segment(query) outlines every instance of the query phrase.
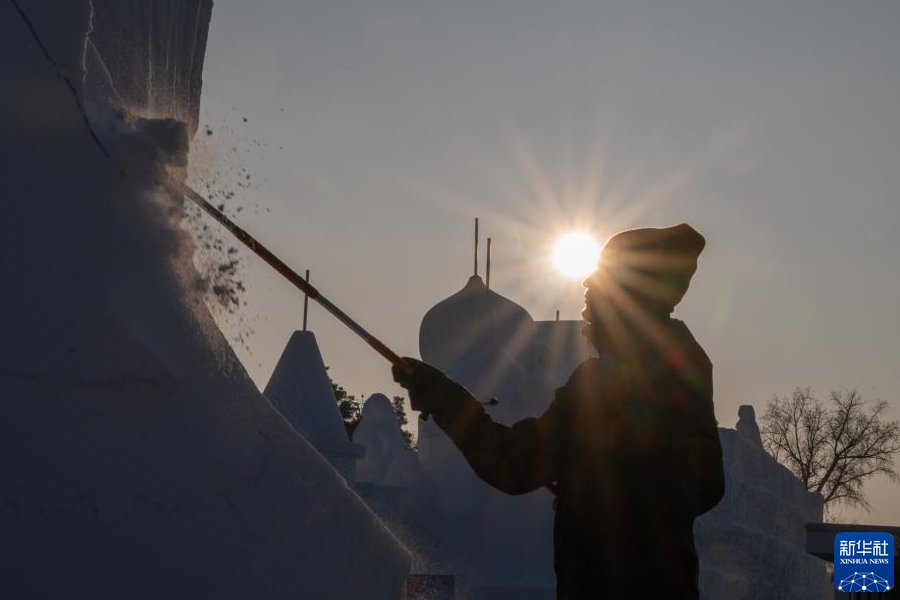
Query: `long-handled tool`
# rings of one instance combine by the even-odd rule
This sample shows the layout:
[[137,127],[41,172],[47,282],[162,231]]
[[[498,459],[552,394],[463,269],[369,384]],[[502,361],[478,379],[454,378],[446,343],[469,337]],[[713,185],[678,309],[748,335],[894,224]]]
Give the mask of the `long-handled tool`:
[[[402,368],[407,366],[403,359],[362,327],[326,298],[312,285],[289,267],[248,233],[236,224],[189,186],[182,184],[181,189],[185,196],[224,226],[239,240],[309,297],[315,300],[329,312],[353,331],[393,365]],[[555,496],[557,491],[554,483],[544,486]],[[422,420],[427,420],[429,415],[423,412],[419,415]],[[483,404],[497,404],[496,398]]]
[[373,336],[325,297],[313,286],[305,280],[247,232],[236,224],[193,189],[186,185],[181,185],[181,191],[192,201],[226,228],[239,240],[294,285],[318,303],[360,337],[393,365],[401,368],[406,366],[404,360],[379,340]]
[[[308,298],[312,298],[360,337],[394,366],[401,368],[407,368],[405,361],[382,342],[372,335],[319,292],[316,288],[294,271],[252,236],[216,208],[206,199],[186,184],[181,184],[180,188],[184,195],[226,228],[240,241],[294,285],[306,294]],[[429,414],[424,412],[419,414],[421,420],[428,420]],[[497,404],[496,398],[482,404],[491,405]]]

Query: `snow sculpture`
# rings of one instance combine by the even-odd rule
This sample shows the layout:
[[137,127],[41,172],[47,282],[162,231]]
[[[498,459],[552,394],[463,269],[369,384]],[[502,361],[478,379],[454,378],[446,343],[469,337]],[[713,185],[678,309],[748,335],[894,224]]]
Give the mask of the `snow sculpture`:
[[505,350],[513,360],[517,360],[531,342],[534,335],[534,321],[522,307],[487,288],[480,276],[473,275],[462,289],[431,308],[422,319],[419,336],[419,348],[422,359],[444,370],[463,358],[473,347],[483,342],[484,333],[489,331],[495,343]]
[[418,475],[419,465],[415,452],[408,450],[405,445],[400,424],[389,399],[383,394],[377,393],[369,397],[364,404],[360,423],[356,427],[353,438],[354,442],[365,448],[365,456],[357,465],[357,481],[392,487],[410,487]]
[[[45,60],[52,61],[54,73],[59,78],[79,96],[82,90],[82,80],[84,72],[83,61],[88,38],[84,33],[91,28],[92,22],[91,2],[84,0],[79,0],[61,3],[17,0],[3,11],[9,15],[5,22],[14,20],[18,23],[22,23],[40,33],[40,41],[36,49],[44,54]],[[38,41],[33,38],[29,43],[33,45]]]
[[194,134],[198,125],[202,80],[202,70],[213,0],[92,0],[93,11],[90,41],[104,61],[118,93],[130,111],[139,116],[149,115],[175,118],[188,124],[190,135]]
[[[555,586],[552,568],[550,497],[545,491],[515,498],[504,495],[478,479],[454,445],[435,424],[420,421],[419,434],[420,458],[425,469],[434,475],[441,502],[442,514],[451,527],[449,546],[461,587],[477,597],[492,588],[495,592],[508,585],[526,585],[520,592],[552,590]],[[508,424],[534,413],[535,407],[530,407],[526,387],[527,375],[521,365],[534,352],[536,361],[542,353],[531,348],[535,335],[534,321],[523,308],[486,287],[480,277],[473,275],[462,289],[427,312],[421,323],[419,343],[423,359],[439,366],[483,401],[496,398],[499,403],[485,407],[495,420]],[[550,390],[548,396],[540,401],[547,403],[552,399],[552,385],[538,369],[532,376],[532,382],[541,378],[541,387]]]
[[[510,405],[522,402],[524,374],[513,358],[516,353],[523,353],[534,336],[534,324],[532,318],[523,308],[487,288],[480,276],[472,275],[463,289],[436,305],[425,314],[420,327],[419,344],[423,360],[439,367],[483,400],[497,399],[499,404],[491,409],[492,415],[505,422]],[[419,445],[422,463],[428,468],[453,470],[458,478],[468,478],[469,469],[449,439],[431,422],[420,424]],[[467,495],[468,484],[447,489],[449,504],[456,505],[452,498],[460,494]]]
[[513,422],[530,416],[537,417],[543,413],[554,398],[555,389],[559,386],[552,376],[553,352],[548,345],[541,343],[534,343],[529,348],[525,357],[524,368],[525,375],[523,401],[519,411],[514,417]]
[[404,449],[396,454],[390,464],[382,480],[382,485],[390,487],[409,487],[413,485],[419,475],[421,468],[415,451]]
[[523,369],[499,346],[493,341],[492,337],[486,335],[475,343],[470,351],[450,366],[446,371],[449,377],[468,388],[477,397],[489,403],[487,409],[494,419],[505,424],[512,424],[524,401],[525,389],[524,385],[525,375]]
[[[543,490],[515,497],[504,494],[486,484],[475,475],[456,448],[452,447],[444,461],[444,468],[453,475],[449,482],[437,477],[437,485],[450,505],[450,522],[466,522],[458,529],[460,547],[471,565],[462,583],[471,593],[491,595],[509,587],[520,588],[519,593],[534,593],[538,590],[550,591],[556,586],[552,569],[551,496]],[[448,369],[447,374],[482,399],[496,398],[499,404],[486,406],[487,410],[496,421],[509,425],[543,410],[529,411],[527,391],[540,392],[526,389],[527,373],[498,345],[489,328],[466,354]],[[546,390],[552,386],[539,372],[532,373],[532,380]],[[538,401],[533,395],[530,401],[549,404],[551,393]],[[532,345],[521,354],[526,361]]]
[[363,448],[349,440],[320,351],[313,332],[309,331],[295,331],[286,346],[263,393],[273,405],[304,438],[308,441],[350,482],[355,480],[357,468],[357,460],[365,454]]
[[760,431],[755,418],[755,411],[753,405],[740,405],[738,412],[739,419],[736,425],[737,432],[748,441],[758,446],[762,447],[762,443]]
[[[182,227],[183,200],[169,188],[170,173],[183,172],[189,125],[151,119],[122,126],[101,149],[67,80],[81,82],[71,65],[83,65],[91,5],[87,0],[51,3],[21,0],[0,3],[0,80],[11,83],[0,96],[0,171],[6,200],[0,254],[5,281],[0,356],[0,598],[271,598],[400,599],[411,558],[321,456],[278,414],[254,386],[206,310],[191,260],[193,246]],[[162,3],[154,3],[153,23],[172,23]],[[171,26],[175,38],[198,34]],[[43,19],[40,11],[52,4],[53,18]],[[29,25],[17,9],[35,17]],[[188,59],[174,53],[174,63]]]
[[758,442],[733,429],[719,428],[726,474],[726,493],[720,504],[695,522],[695,537],[701,564],[701,597],[705,599],[730,598],[760,599],[777,597],[792,598],[824,598],[828,593],[828,579],[823,562],[805,552],[806,524],[822,522],[822,495],[807,491],[791,473],[766,453]]
[[586,324],[583,320],[558,320],[554,321],[537,321],[535,341],[547,345],[552,351],[549,370],[551,378],[558,387],[563,385],[577,366],[585,360],[597,354],[589,342],[581,333]]
[[398,538],[413,552],[413,572],[431,574],[452,573],[447,564],[447,545],[452,533],[441,510],[441,502],[433,477],[420,466],[417,451],[406,449],[399,421],[390,401],[384,394],[376,393],[369,397],[363,406],[362,417],[353,434],[354,441],[364,447],[366,457],[359,462],[357,479],[354,488]]
[[451,559],[450,542],[453,538],[454,530],[447,521],[441,506],[441,500],[433,477],[419,465],[415,451],[404,449],[389,465],[380,483],[371,481],[357,480],[353,488],[390,529],[412,554],[412,573],[437,575],[439,574],[456,576],[459,563]]

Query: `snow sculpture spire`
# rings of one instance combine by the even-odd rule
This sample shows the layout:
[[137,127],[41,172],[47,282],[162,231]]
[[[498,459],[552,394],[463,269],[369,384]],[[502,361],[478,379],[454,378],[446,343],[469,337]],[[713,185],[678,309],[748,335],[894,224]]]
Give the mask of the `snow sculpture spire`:
[[410,487],[418,474],[419,464],[415,452],[406,449],[400,424],[388,397],[380,393],[375,393],[367,399],[362,410],[362,418],[353,435],[353,441],[365,448],[365,456],[358,464],[357,481],[390,487]]
[[349,481],[355,480],[356,460],[364,454],[360,446],[349,441],[325,366],[313,332],[309,331],[295,331],[287,344],[263,393],[273,405],[291,424],[296,431],[302,435]]

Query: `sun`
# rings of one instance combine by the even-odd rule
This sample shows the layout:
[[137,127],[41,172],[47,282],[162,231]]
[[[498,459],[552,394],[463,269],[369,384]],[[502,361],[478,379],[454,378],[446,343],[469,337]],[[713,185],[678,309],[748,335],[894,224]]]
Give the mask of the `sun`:
[[594,238],[584,232],[572,232],[564,235],[558,239],[553,250],[552,259],[555,268],[564,275],[571,278],[584,278],[595,269],[599,255],[599,247]]

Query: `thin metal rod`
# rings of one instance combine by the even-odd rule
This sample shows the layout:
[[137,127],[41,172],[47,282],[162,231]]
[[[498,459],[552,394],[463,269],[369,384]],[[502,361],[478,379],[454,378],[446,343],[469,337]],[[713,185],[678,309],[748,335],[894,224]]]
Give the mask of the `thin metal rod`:
[[478,274],[478,250],[479,242],[478,229],[479,221],[477,217],[475,219],[475,228],[474,251],[474,275],[477,276]]
[[490,237],[487,238],[486,261],[486,286],[489,290],[490,286],[490,278],[491,256],[491,243],[492,241]]
[[[308,305],[309,295],[304,292],[304,298],[303,321],[303,331],[307,331],[307,325]],[[308,284],[310,280],[310,273],[309,269],[306,269],[305,274],[305,280]]]
[[556,313],[556,321],[558,322],[560,319],[560,312],[557,308]]
[[213,206],[208,201],[195,191],[186,185],[180,185],[181,189],[187,198],[196,204],[230,231],[239,240],[294,285],[314,300],[360,337],[375,350],[395,366],[400,367],[406,366],[402,358],[395,353],[379,340],[373,336],[326,298],[320,294],[318,290],[307,282],[254,238]]

